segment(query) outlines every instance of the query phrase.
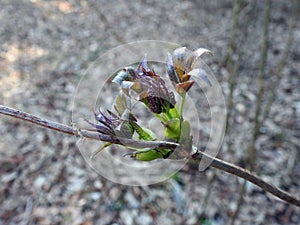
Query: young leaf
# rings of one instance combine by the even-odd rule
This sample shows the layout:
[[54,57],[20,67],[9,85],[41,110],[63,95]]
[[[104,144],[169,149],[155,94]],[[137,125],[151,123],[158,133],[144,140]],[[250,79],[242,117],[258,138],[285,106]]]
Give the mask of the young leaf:
[[94,152],[92,154],[90,157],[90,159],[92,159],[105,148],[113,144],[109,142],[106,142],[105,144],[100,147]]
[[132,125],[139,136],[139,139],[142,140],[151,141],[155,139],[155,138],[152,137],[156,135],[152,132],[153,131],[149,132],[150,130],[151,129],[147,129],[147,131],[141,127],[136,123],[132,123]]
[[143,150],[132,152],[134,153],[127,154],[125,155],[129,155],[133,158],[135,158],[141,161],[149,161],[161,158],[168,158],[170,154],[173,151],[166,149],[152,149],[148,150]]
[[180,140],[180,144],[181,144],[186,147],[188,148],[191,146],[189,146],[191,142],[190,129],[190,125],[188,121],[186,120],[184,120],[181,124],[181,129]]
[[165,123],[165,137],[168,138],[178,141],[180,138],[180,119],[178,118],[174,118]]

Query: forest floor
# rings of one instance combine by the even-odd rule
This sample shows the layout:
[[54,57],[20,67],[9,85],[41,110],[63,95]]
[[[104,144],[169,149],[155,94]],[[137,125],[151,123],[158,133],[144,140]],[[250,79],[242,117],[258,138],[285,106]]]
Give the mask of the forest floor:
[[[182,1],[175,3],[160,1],[107,1],[85,0],[77,1],[1,0],[0,17],[0,104],[15,108],[59,122],[70,125],[72,113],[72,103],[75,91],[82,74],[105,52],[118,45],[141,40],[158,40],[175,42],[192,49],[202,47],[212,50],[215,56],[203,58],[219,80],[225,97],[229,94],[228,80],[229,72],[223,62],[228,50],[232,17],[232,1]],[[79,225],[102,224],[137,224],[141,225],[160,224],[207,224],[222,225],[229,224],[235,209],[242,180],[211,168],[199,173],[197,165],[190,163],[168,180],[148,186],[136,187],[117,184],[98,175],[85,161],[75,145],[76,138],[0,115],[0,224],[74,224]],[[300,23],[296,26],[294,43],[290,47],[290,53],[283,71],[283,77],[276,91],[278,95],[256,142],[258,157],[255,173],[275,185],[299,197],[300,193],[300,62]],[[240,13],[239,22],[247,28],[247,34],[237,33],[242,56],[234,96],[233,118],[234,122],[231,135],[226,137],[220,155],[224,160],[245,167],[248,163],[245,157],[252,130],[257,88],[257,75],[260,61],[264,6],[261,0],[250,4],[245,4]],[[300,209],[278,199],[247,182],[244,202],[235,224],[281,224],[298,225],[300,220]],[[273,1],[270,28],[270,41],[267,64],[266,91],[284,49],[293,6],[289,1]],[[233,143],[231,152],[226,146],[229,140]]]

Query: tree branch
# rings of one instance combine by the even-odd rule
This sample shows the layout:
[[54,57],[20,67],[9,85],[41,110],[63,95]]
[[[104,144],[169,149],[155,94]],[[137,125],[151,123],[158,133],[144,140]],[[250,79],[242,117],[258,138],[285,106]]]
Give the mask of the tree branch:
[[219,159],[208,155],[203,152],[199,152],[195,154],[193,154],[191,158],[195,160],[201,160],[202,156],[208,157],[208,158],[212,159],[212,162],[210,166],[221,170],[226,172],[244,179],[258,186],[267,192],[268,192],[274,195],[283,200],[299,207],[300,207],[300,199],[298,199],[294,197],[290,194],[267,182],[263,180],[249,171],[245,169]]
[[[173,149],[181,146],[177,143],[161,141],[137,141],[129,139],[99,134],[98,132],[93,132],[85,130],[73,128],[69,126],[48,120],[25,112],[4,106],[0,104],[0,114],[6,115],[14,117],[18,119],[24,120],[34,124],[67,134],[73,135],[78,137],[82,137],[99,140],[112,143],[126,145],[132,147],[138,147],[151,148],[155,147]],[[203,152],[199,151],[189,156],[193,160],[200,161],[204,157],[213,161],[210,166],[242,178],[256,185],[266,191],[289,203],[294,205],[300,207],[300,200],[288,193],[266,182],[259,177],[253,174],[247,170],[232,164],[211,156]]]

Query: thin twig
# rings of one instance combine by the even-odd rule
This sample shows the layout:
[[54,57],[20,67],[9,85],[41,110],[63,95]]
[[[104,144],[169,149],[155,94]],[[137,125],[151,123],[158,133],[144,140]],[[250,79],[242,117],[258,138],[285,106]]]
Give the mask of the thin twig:
[[[18,119],[24,120],[43,127],[71,135],[105,141],[114,143],[127,145],[133,147],[142,147],[146,148],[157,147],[170,149],[174,149],[180,147],[177,143],[161,141],[138,141],[124,138],[120,139],[112,136],[102,135],[98,133],[85,130],[80,130],[70,127],[66,125],[55,122],[18,110],[1,105],[0,106],[0,114],[2,114],[14,117]],[[260,187],[267,192],[271,193],[281,199],[289,203],[300,207],[300,200],[286,192],[264,181],[257,176],[242,168],[237,166],[214,157],[210,156],[203,152],[198,151],[190,156],[192,160],[200,161],[204,157],[209,160],[212,160],[211,165],[213,167],[242,178]]]
[[240,212],[242,208],[242,206],[244,202],[244,196],[246,189],[246,180],[244,180],[244,181],[241,187],[240,186],[238,201],[237,199],[236,207],[235,211],[232,216],[231,219],[230,225],[234,225],[236,220],[237,219]]
[[221,170],[226,172],[244,179],[258,186],[263,189],[263,190],[272,194],[283,200],[299,207],[300,207],[300,200],[288,193],[269,183],[263,180],[249,171],[245,169],[219,159],[208,155],[203,152],[197,152],[191,156],[191,158],[198,161],[199,159],[200,161],[203,156],[212,160],[210,166]]
[[270,94],[267,100],[266,106],[262,118],[260,122],[260,126],[263,126],[262,125],[268,116],[269,114],[270,109],[275,99],[277,90],[282,77],[282,69],[283,71],[285,65],[288,58],[288,55],[290,51],[294,36],[294,32],[296,24],[296,21],[298,21],[299,13],[299,9],[300,5],[299,0],[294,0],[292,17],[291,18],[290,25],[288,33],[288,38],[287,36],[285,47],[283,51],[282,57],[278,64],[278,65],[275,70],[275,75],[274,73],[275,80],[272,85],[270,89]]
[[[250,171],[254,170],[256,164],[257,158],[257,150],[255,146],[255,143],[259,135],[259,131],[261,127],[260,121],[260,116],[262,109],[262,101],[264,90],[264,82],[267,59],[267,56],[269,44],[269,26],[271,11],[271,0],[267,0],[266,3],[264,13],[264,20],[262,44],[260,63],[259,71],[258,76],[258,92],[256,95],[256,105],[254,123],[254,127],[252,133],[251,141],[248,149],[249,165]],[[240,211],[244,201],[244,195],[246,191],[246,180],[245,180],[240,188],[238,200],[236,209],[232,217],[231,221],[231,225],[234,225],[236,219]]]
[[[231,125],[230,121],[232,117],[233,112],[233,93],[237,82],[236,81],[239,64],[238,61],[239,55],[238,53],[237,55],[237,50],[236,37],[238,20],[240,9],[240,2],[239,0],[235,0],[233,4],[233,18],[230,35],[229,51],[226,57],[227,65],[229,72],[230,73],[228,81],[229,85],[229,95],[227,101],[227,109],[226,130],[226,134],[230,134],[231,132]],[[231,144],[229,140],[230,150],[228,151],[231,151]],[[236,59],[235,60],[235,55],[236,53],[238,58]]]
[[129,139],[112,136],[108,135],[104,135],[99,133],[86,130],[73,128],[69,126],[46,119],[18,110],[8,107],[0,105],[0,114],[11,116],[19,119],[27,121],[40,126],[67,134],[73,135],[79,137],[84,137],[89,139],[100,140],[106,142],[110,142],[116,144],[121,144],[125,145],[129,147],[138,148],[161,148],[174,149],[180,146],[175,143],[171,142],[159,141],[136,141]]
[[271,0],[267,0],[265,8],[264,20],[263,35],[263,39],[261,53],[260,64],[258,76],[258,92],[256,95],[256,104],[255,111],[254,126],[252,134],[251,141],[249,148],[249,154],[250,168],[252,171],[255,167],[257,156],[257,150],[255,147],[255,143],[259,135],[260,128],[261,124],[261,120],[260,116],[262,111],[263,96],[264,90],[264,82],[267,59],[267,56],[269,44],[269,25],[271,10]]
[[[240,54],[240,50],[239,49],[237,53],[236,39],[237,27],[240,8],[240,3],[242,3],[238,0],[235,0],[233,4],[233,19],[231,33],[230,43],[229,47],[231,51],[230,53],[230,57],[232,62],[230,74],[229,81],[229,94],[227,103],[228,111],[226,124],[227,130],[226,128],[226,133],[230,137],[231,133],[231,129],[233,125],[234,124],[229,122],[233,116],[233,108],[234,104],[233,99],[233,93],[235,89],[237,82],[236,80],[239,67]],[[241,201],[238,201],[236,209],[231,219],[231,225],[234,225],[236,219],[239,213],[239,209],[242,203],[241,195],[243,195],[244,194],[240,192],[240,197]],[[228,151],[232,153],[232,146],[233,144],[231,140],[229,140],[228,145]],[[233,61],[233,54],[237,54],[238,52],[236,61]]]

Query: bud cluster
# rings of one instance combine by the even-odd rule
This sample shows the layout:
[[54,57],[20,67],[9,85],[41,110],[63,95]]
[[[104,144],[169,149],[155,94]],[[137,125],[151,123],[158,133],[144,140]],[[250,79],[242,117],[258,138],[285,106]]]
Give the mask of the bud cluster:
[[[201,69],[194,69],[196,61],[202,54],[211,51],[201,48],[193,52],[189,51],[184,47],[173,50],[173,54],[168,53],[166,64],[166,69],[170,80],[181,98],[180,108],[176,101],[174,94],[161,77],[155,73],[154,69],[149,69],[147,62],[146,55],[142,60],[136,69],[131,66],[123,68],[111,81],[121,86],[121,91],[116,97],[114,106],[115,112],[108,110],[106,115],[99,109],[99,113],[95,113],[95,117],[96,123],[89,122],[100,134],[129,139],[133,139],[136,132],[139,140],[148,141],[158,140],[156,134],[148,128],[141,127],[130,109],[130,100],[134,94],[138,96],[138,101],[144,104],[154,116],[161,120],[164,131],[165,140],[172,141],[178,143],[185,149],[190,149],[192,145],[192,137],[190,134],[190,123],[182,117],[185,96],[195,82],[189,78],[193,75],[199,75],[208,85],[212,85]],[[157,148],[151,149],[135,149],[134,153],[126,154],[134,158],[144,161],[153,160],[159,158],[168,158],[171,154],[173,150]],[[113,143],[106,142],[96,153]]]

